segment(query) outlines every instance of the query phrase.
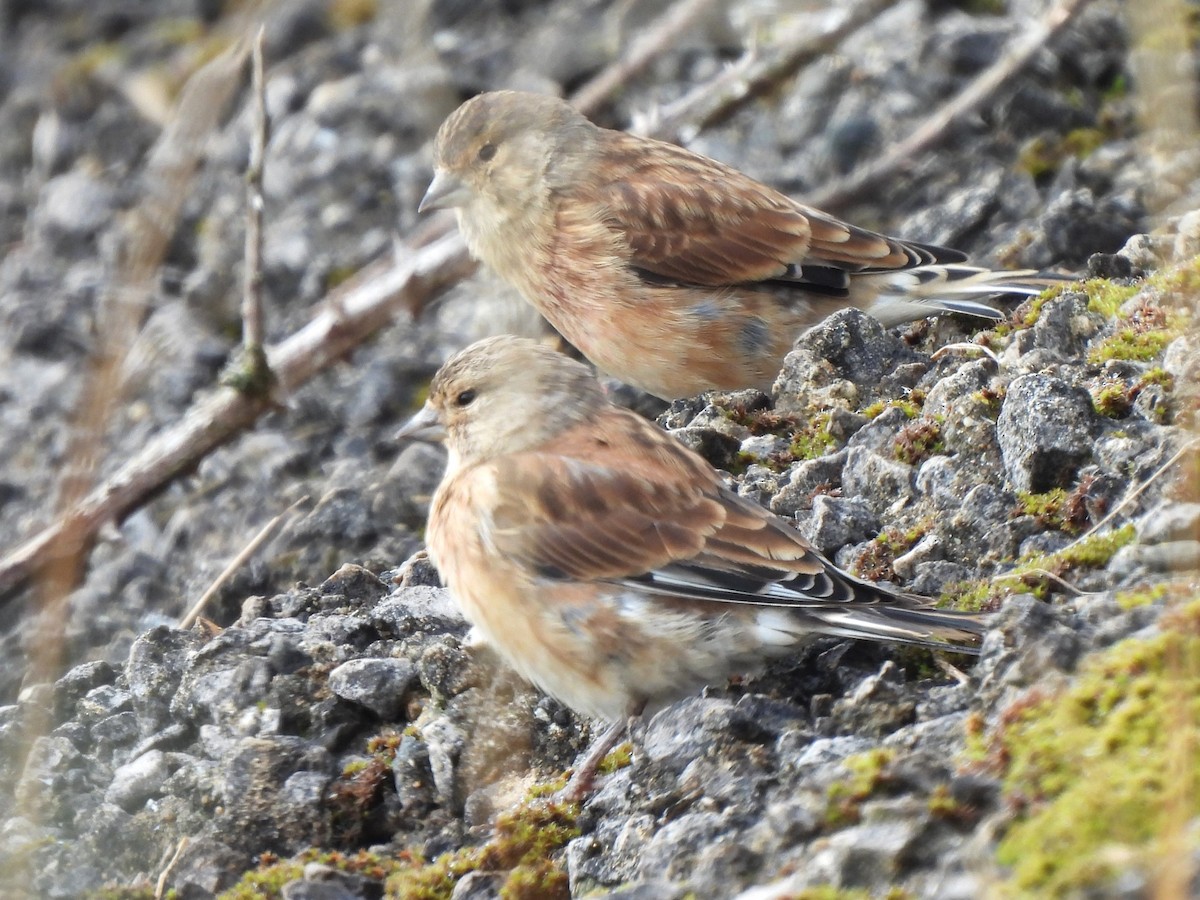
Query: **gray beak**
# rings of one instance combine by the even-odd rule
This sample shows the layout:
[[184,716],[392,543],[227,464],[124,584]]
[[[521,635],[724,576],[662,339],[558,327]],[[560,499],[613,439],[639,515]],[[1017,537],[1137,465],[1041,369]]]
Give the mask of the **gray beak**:
[[465,205],[470,197],[470,191],[460,178],[441,170],[437,170],[433,179],[420,203],[418,211],[422,213],[430,210],[456,208]]
[[438,418],[436,411],[427,401],[420,410],[409,419],[394,435],[394,439],[398,441],[411,440],[419,440],[431,442],[443,441],[446,436],[445,430]]

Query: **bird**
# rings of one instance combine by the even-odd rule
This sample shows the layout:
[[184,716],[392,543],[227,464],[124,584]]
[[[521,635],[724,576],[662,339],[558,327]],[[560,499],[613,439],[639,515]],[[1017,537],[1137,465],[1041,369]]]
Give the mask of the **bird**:
[[432,498],[426,532],[427,552],[468,621],[513,669],[575,712],[610,724],[573,778],[575,795],[590,783],[597,765],[631,720],[788,653],[823,635],[977,653],[987,620],[980,614],[934,609],[928,599],[859,579],[828,562],[790,523],[733,490],[708,462],[653,422],[613,403],[590,367],[534,340],[503,335],[478,341],[450,358],[434,375],[425,405],[398,431],[398,437],[443,440],[448,449],[445,473]]
[[957,250],[884,236],[801,203],[732,168],[670,143],[599,127],[558,97],[498,90],[473,96],[448,116],[434,139],[434,176],[418,209],[453,209],[469,251],[517,289],[581,355],[607,374],[668,401],[716,390],[755,388],[769,393],[785,357],[800,333],[845,306],[859,307],[889,326],[952,311],[998,321],[1005,314],[980,299],[1000,295],[1033,296],[1061,278],[1025,270],[1000,273],[962,264],[967,256]]

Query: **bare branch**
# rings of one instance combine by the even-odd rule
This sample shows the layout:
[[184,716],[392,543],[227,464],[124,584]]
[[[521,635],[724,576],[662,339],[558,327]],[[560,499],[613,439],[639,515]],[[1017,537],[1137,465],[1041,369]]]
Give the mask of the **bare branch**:
[[[118,235],[120,249],[111,287],[102,296],[96,312],[96,339],[70,426],[66,468],[59,484],[56,506],[60,516],[54,553],[41,573],[38,598],[42,608],[36,652],[30,660],[32,678],[51,678],[57,673],[62,653],[61,607],[80,578],[92,534],[74,512],[93,484],[104,452],[105,438],[112,413],[124,395],[127,356],[155,290],[159,268],[172,237],[206,136],[217,126],[239,84],[247,48],[240,42],[196,71],[186,83],[173,116],[150,151],[142,177],[142,200],[125,217]],[[36,724],[29,733],[39,733]]]
[[851,34],[875,19],[896,0],[863,0],[849,9],[830,9],[825,15],[820,28],[814,32],[806,29],[766,51],[750,51],[742,60],[710,82],[700,86],[675,103],[663,109],[650,134],[658,139],[687,143],[700,132],[726,118],[738,109],[793,75],[819,57],[830,52]]
[[[190,470],[212,450],[230,440],[271,407],[269,396],[247,394],[224,386],[196,404],[178,424],[159,435],[109,478],[69,508],[59,520],[23,544],[0,562],[0,595],[21,584],[35,571],[61,559],[65,550],[86,548],[104,522],[118,520],[175,477]],[[284,392],[290,392],[352,351],[360,343],[391,322],[398,311],[417,312],[429,298],[465,277],[474,267],[459,236],[455,233],[425,247],[403,259],[377,264],[342,286],[304,328],[267,353],[272,371]]]
[[262,223],[264,202],[263,191],[263,174],[268,125],[265,94],[263,47],[265,30],[261,26],[253,46],[251,72],[255,114],[246,179],[247,187],[247,219],[245,241],[242,317],[243,321],[243,348],[246,353],[253,353],[262,347],[264,338],[264,319],[262,289],[262,256],[263,246]]
[[311,499],[306,495],[268,522],[231,561],[189,610],[180,621],[178,628],[185,631],[194,624],[212,598],[228,581],[254,554],[264,544],[278,533],[290,521],[297,510]]
[[1080,13],[1090,0],[1064,0],[1011,45],[1007,53],[977,77],[957,95],[928,118],[907,138],[882,157],[867,165],[857,169],[845,178],[807,197],[806,201],[823,208],[837,208],[856,201],[883,182],[909,167],[914,159],[926,153],[948,137],[954,124],[973,114],[995,98],[1016,73],[1022,70],[1041,49]]
[[673,46],[683,33],[714,6],[714,0],[678,0],[663,11],[632,44],[624,55],[599,73],[572,95],[570,103],[582,113],[590,116],[612,95],[643,72],[657,57]]

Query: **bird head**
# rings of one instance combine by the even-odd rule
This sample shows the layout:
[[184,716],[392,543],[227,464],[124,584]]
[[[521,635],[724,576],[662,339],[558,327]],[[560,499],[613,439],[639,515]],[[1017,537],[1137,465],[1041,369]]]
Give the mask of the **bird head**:
[[597,128],[562,100],[551,96],[511,91],[483,93],[463,103],[440,127],[434,145],[435,176],[420,204],[420,211],[448,208],[495,215],[496,210],[520,211],[537,202],[552,187],[554,160],[581,148]]
[[399,431],[395,437],[445,440],[453,468],[537,447],[556,433],[593,414],[608,402],[598,381],[587,367],[535,341],[503,335],[478,341],[448,360],[434,376],[426,404]]

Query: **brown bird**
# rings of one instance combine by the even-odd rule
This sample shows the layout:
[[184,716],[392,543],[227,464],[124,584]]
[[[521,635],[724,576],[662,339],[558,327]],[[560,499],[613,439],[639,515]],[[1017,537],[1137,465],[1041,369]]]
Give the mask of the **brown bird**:
[[975,653],[984,624],[980,616],[932,609],[928,600],[858,579],[827,562],[789,523],[731,490],[705,460],[652,423],[611,403],[589,368],[530,340],[503,336],[477,342],[448,361],[433,378],[428,401],[399,434],[443,438],[449,449],[447,470],[433,498],[426,535],[430,555],[470,623],[527,679],[577,712],[616,723],[577,772],[584,784],[629,717],[658,708],[823,635],[903,643]]
[[948,311],[999,319],[1002,313],[975,298],[1005,294],[1036,295],[1049,283],[1031,272],[995,272],[958,265],[966,256],[955,250],[895,239],[845,223],[834,216],[802,204],[733,169],[674,145],[596,126],[563,101],[549,96],[507,91],[481,94],[461,105],[441,126],[435,142],[435,175],[419,209],[454,208],[469,251],[509,281],[568,340],[602,371],[667,400],[710,390],[755,387],[768,392],[798,334],[842,307],[857,306],[890,326]]

